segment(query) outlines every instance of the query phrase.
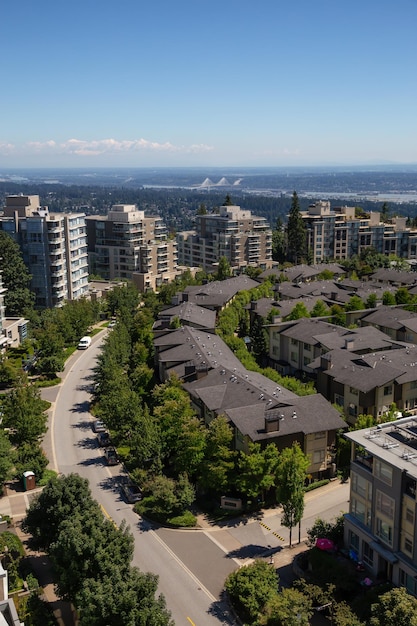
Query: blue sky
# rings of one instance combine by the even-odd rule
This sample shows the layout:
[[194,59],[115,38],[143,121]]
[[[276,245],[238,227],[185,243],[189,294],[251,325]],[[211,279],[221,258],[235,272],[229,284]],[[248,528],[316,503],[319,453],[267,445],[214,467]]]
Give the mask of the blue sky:
[[126,0],[110,1],[8,0],[1,8],[0,62],[2,85],[0,101],[0,167],[5,167],[280,166],[372,164],[377,163],[417,163],[417,0],[297,0],[221,1],[181,0]]

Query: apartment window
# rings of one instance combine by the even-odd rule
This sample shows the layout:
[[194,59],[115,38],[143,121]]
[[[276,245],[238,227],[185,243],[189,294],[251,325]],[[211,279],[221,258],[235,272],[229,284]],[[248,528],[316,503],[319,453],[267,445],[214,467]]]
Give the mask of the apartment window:
[[321,450],[318,450],[314,451],[313,456],[313,463],[315,464],[322,463],[324,460],[325,456],[325,452],[322,448]]
[[376,523],[376,535],[383,541],[392,547],[393,535],[393,529],[392,525],[388,522],[378,517],[377,516]]
[[308,366],[310,362],[311,362],[309,357],[305,357],[304,356],[303,361],[304,366]]
[[291,341],[291,345],[295,345],[294,346],[298,345],[298,341],[296,339],[292,338]]
[[414,576],[408,574],[400,568],[399,573],[400,585],[406,588],[409,593],[417,597],[417,582]]
[[357,396],[359,394],[358,390],[352,387],[350,387],[349,390],[349,392],[353,395]]
[[303,346],[305,351],[310,351],[311,349],[311,348],[310,344],[306,343],[304,343]]
[[384,396],[393,394],[392,393],[392,385],[389,385],[384,387]]
[[355,533],[353,531],[349,531],[349,545],[353,548],[358,552],[359,550],[359,536]]
[[407,507],[405,515],[406,521],[413,525],[414,525],[414,521],[415,517],[414,512],[413,510]]
[[320,431],[315,433],[314,437],[317,441],[317,439],[322,439],[326,437],[326,431]]
[[357,406],[353,403],[349,403],[348,411],[350,416],[356,417],[358,413],[358,410]]
[[334,397],[334,402],[339,406],[343,407],[344,405],[344,397],[338,394],[335,394]]
[[293,361],[297,361],[297,354],[295,352],[291,352],[291,360]]
[[351,481],[352,491],[367,500],[372,500],[372,483],[364,478],[356,472],[351,472]]
[[395,504],[394,499],[390,497],[386,494],[378,490],[376,492],[376,506],[377,510],[389,519],[393,519],[394,515]]
[[373,566],[373,550],[369,545],[368,543],[364,542],[363,543],[363,552],[362,559],[364,563],[371,567]]
[[359,521],[368,527],[370,527],[371,523],[371,512],[369,507],[363,502],[352,496],[351,501],[351,514]]
[[390,486],[392,486],[392,476],[393,472],[392,467],[378,459],[375,459],[374,466],[374,476],[378,478],[385,483]]
[[413,540],[411,536],[405,533],[402,537],[401,546],[401,550],[405,553],[411,556],[413,555]]

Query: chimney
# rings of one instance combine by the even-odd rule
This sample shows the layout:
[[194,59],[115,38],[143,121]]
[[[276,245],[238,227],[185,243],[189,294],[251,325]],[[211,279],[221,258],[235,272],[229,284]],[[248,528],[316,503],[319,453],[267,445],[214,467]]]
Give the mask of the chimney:
[[252,311],[256,311],[257,309],[257,301],[253,300],[252,300],[250,304],[251,309]]
[[354,347],[354,339],[352,338],[346,338],[345,341],[345,349],[351,351],[353,351]]
[[268,413],[265,413],[264,417],[265,421],[265,433],[279,432],[279,424],[285,417],[277,411],[273,410]]

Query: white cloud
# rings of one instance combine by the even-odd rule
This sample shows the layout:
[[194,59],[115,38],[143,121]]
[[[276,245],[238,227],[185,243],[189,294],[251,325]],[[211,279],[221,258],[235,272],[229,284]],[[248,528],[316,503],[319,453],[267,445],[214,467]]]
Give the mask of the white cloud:
[[[116,140],[111,138],[98,140],[82,140],[73,138],[63,142],[57,142],[53,140],[49,140],[44,142],[27,142],[22,148],[27,152],[49,154],[53,153],[82,156],[96,156],[106,154],[124,154],[137,152],[166,153],[176,153],[189,154],[206,153],[214,149],[213,147],[205,144],[193,144],[189,146],[181,145],[175,145],[169,142],[161,143],[144,139],[145,138],[130,140]],[[9,144],[0,144],[0,151],[4,152],[4,146]]]

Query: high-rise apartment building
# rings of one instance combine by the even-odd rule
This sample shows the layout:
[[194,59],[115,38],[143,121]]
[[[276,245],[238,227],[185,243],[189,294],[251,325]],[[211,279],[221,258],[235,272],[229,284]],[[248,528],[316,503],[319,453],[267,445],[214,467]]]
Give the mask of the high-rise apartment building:
[[366,248],[372,247],[379,253],[388,255],[393,254],[401,258],[417,259],[417,231],[406,228],[406,217],[394,217],[387,223],[380,222],[380,212],[371,212],[367,217],[355,215],[355,207],[336,207],[332,209],[329,201],[318,201],[301,214],[307,230],[307,248],[313,263],[319,263],[329,259],[341,260],[359,254]]
[[36,296],[36,306],[41,307],[49,307],[62,306],[66,300],[77,299],[88,293],[88,263],[85,216],[83,213],[49,213],[48,207],[40,207],[39,196],[35,195],[28,196],[18,195],[7,197],[3,213],[0,217],[0,228],[11,235],[20,246],[23,258],[32,276],[31,287]]
[[220,257],[225,257],[229,262],[232,269],[238,270],[250,265],[254,266],[269,267],[272,260],[272,232],[266,218],[252,215],[251,211],[243,209],[239,206],[232,205],[220,207],[219,213],[214,213],[196,216],[196,230],[177,233],[179,263],[183,265],[201,267],[208,272],[215,269]]
[[136,205],[127,205],[119,204],[112,207],[107,216],[90,216],[86,218],[88,238],[88,247],[91,273],[99,275],[106,280],[121,279],[132,279],[142,291],[150,288],[155,289],[162,284],[173,278],[178,274],[177,265],[177,245],[175,241],[168,239],[166,226],[161,218],[157,216],[145,217],[144,210],[138,210]]

